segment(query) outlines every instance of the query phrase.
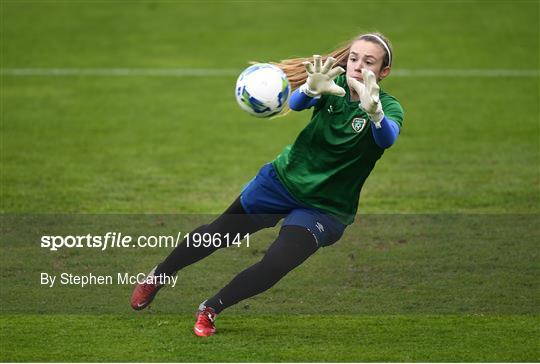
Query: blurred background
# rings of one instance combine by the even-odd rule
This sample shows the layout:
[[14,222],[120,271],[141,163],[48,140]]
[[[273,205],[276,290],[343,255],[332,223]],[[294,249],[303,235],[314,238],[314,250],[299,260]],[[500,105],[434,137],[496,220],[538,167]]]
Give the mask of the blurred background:
[[365,31],[381,31],[391,39],[395,52],[394,73],[381,86],[400,100],[407,116],[399,142],[383,157],[364,188],[359,212],[539,212],[538,41],[538,2],[492,2],[304,2],[74,1],[2,1],[2,211],[7,212],[181,212],[220,213],[237,195],[240,189],[264,163],[273,159],[285,145],[290,144],[309,119],[309,110],[273,120],[258,120],[242,112],[233,99],[235,79],[249,61],[272,61],[329,52]]

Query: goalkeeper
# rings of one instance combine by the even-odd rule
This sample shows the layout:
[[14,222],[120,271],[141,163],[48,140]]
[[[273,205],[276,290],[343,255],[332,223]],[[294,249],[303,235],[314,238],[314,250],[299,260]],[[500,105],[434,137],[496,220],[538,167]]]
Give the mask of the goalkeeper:
[[[215,317],[228,307],[267,290],[322,247],[329,246],[339,240],[347,225],[351,224],[357,211],[361,188],[384,151],[396,142],[403,120],[403,110],[396,99],[380,89],[378,83],[390,74],[393,55],[389,41],[379,33],[359,35],[346,46],[323,57],[313,55],[313,63],[307,59],[290,59],[277,64],[287,75],[294,90],[289,102],[290,109],[298,111],[313,108],[311,120],[298,136],[293,145],[286,148],[276,159],[262,167],[256,177],[250,181],[230,207],[214,221],[198,228],[191,233],[227,234],[244,236],[274,225],[284,218],[279,234],[260,261],[240,273],[214,296],[207,299],[199,307],[193,333],[199,336],[209,336],[215,334]],[[179,270],[208,256],[219,248],[213,246],[196,248],[183,242],[161,263],[150,272],[148,276],[159,277],[176,275]],[[131,299],[131,306],[137,310],[146,308],[163,285],[144,283],[136,286]]]

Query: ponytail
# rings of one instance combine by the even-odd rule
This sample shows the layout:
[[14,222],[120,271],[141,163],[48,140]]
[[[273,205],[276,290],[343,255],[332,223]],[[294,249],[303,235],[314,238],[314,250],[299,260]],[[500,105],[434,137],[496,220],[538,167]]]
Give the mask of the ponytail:
[[[383,62],[382,68],[386,67],[391,65],[392,55],[392,49],[389,40],[380,33],[374,33],[363,34],[355,38],[342,47],[337,49],[330,53],[322,56],[323,63],[328,57],[332,57],[336,59],[335,66],[340,66],[346,69],[347,61],[352,43],[358,40],[363,39],[381,45],[385,53],[385,58]],[[303,62],[308,61],[312,62],[312,57],[307,58],[298,58],[282,60],[281,62],[270,62],[280,68],[287,75],[291,88],[292,92],[306,82],[307,76]]]

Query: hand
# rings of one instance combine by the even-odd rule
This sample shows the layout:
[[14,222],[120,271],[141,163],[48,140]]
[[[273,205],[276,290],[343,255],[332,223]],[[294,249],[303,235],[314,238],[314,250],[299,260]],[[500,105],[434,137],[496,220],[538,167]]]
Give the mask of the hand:
[[376,81],[376,78],[373,72],[364,68],[362,71],[363,83],[353,78],[348,77],[347,82],[350,88],[354,89],[359,96],[360,100],[359,107],[365,111],[374,123],[377,129],[381,128],[381,122],[384,117],[384,113],[382,107],[379,97],[379,93],[380,89]]
[[326,62],[322,65],[321,55],[313,55],[314,63],[307,61],[303,63],[306,69],[308,76],[306,83],[299,89],[308,96],[313,97],[325,94],[329,94],[343,97],[346,93],[343,88],[335,84],[334,79],[345,71],[342,67],[331,68],[337,59],[330,57],[327,58]]

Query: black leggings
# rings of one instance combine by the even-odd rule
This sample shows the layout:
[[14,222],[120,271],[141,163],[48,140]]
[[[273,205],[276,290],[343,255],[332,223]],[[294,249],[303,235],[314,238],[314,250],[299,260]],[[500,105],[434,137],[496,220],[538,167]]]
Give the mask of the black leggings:
[[[218,313],[224,309],[235,304],[240,301],[265,291],[271,287],[287,274],[317,251],[318,247],[315,238],[306,228],[298,226],[283,226],[280,231],[278,237],[260,261],[240,273],[216,295],[206,301],[206,305],[213,308]],[[244,211],[238,197],[226,211],[210,224],[201,226],[196,229],[191,233],[230,234],[230,236],[251,234],[266,227],[265,225]],[[183,268],[196,262],[208,256],[220,248],[218,247],[188,247],[185,240],[157,267],[155,274],[173,275]]]

